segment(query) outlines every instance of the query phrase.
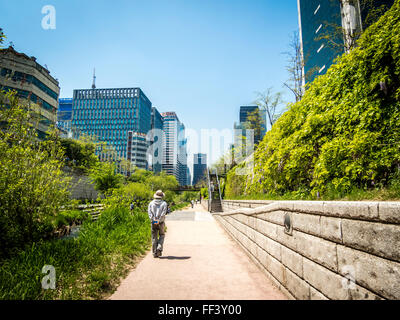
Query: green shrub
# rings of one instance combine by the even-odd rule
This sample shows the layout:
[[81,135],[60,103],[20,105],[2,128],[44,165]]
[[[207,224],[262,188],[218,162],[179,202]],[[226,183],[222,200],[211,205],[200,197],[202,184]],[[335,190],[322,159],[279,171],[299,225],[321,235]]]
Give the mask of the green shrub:
[[32,124],[35,120],[35,115],[27,111],[14,92],[8,92],[0,91],[0,229],[0,258],[13,254],[25,246],[46,236],[51,228],[51,221],[57,214],[62,204],[67,200],[68,194],[67,190],[69,181],[62,171],[64,155],[59,140],[55,131],[50,131],[45,142],[38,141],[36,131]]
[[66,210],[64,211],[60,211],[56,217],[54,222],[54,226],[56,227],[60,227],[68,225],[72,225],[74,223],[76,224],[80,224],[91,217],[89,213],[81,210]]

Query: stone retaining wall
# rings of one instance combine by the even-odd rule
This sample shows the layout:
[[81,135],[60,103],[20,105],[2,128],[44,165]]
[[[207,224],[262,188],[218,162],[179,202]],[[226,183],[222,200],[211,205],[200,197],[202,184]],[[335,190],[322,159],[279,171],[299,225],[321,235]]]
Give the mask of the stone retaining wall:
[[[275,201],[266,205],[257,201],[243,201],[241,205],[248,207],[226,211],[239,206],[238,201],[223,201],[224,212],[213,215],[266,274],[289,298],[298,299],[400,299],[400,202],[350,202],[296,201]],[[285,228],[285,217],[291,221]]]

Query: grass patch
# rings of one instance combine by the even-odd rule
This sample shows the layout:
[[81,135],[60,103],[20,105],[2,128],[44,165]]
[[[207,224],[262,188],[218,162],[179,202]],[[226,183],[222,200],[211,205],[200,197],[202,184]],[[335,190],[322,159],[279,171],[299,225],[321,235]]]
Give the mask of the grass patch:
[[[132,216],[127,208],[105,209],[96,223],[88,220],[83,223],[79,237],[71,239],[44,241],[34,244],[29,248],[17,254],[11,258],[0,262],[0,299],[27,299],[31,300],[44,299],[100,299],[112,293],[117,287],[121,279],[146,251],[150,246],[151,233],[147,213],[137,210]],[[56,289],[43,290],[41,286],[42,278],[46,275],[41,273],[43,265],[51,265],[55,267],[56,275]]]

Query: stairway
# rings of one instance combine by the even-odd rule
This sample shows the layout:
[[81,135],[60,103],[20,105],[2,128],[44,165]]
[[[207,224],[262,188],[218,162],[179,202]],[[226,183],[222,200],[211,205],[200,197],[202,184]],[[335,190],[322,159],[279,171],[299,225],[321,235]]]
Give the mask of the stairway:
[[220,188],[218,174],[216,170],[215,169],[215,173],[210,173],[207,167],[207,173],[209,189],[209,199],[208,211],[212,213],[215,212],[223,212],[222,203],[222,198],[220,192]]
[[222,205],[220,199],[212,199],[211,202],[211,206],[210,210],[211,214],[213,212],[223,212]]

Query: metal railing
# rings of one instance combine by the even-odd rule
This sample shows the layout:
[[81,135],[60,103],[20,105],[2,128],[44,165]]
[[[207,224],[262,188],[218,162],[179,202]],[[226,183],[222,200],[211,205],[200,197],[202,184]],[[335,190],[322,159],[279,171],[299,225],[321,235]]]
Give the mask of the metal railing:
[[208,187],[208,193],[209,197],[208,202],[208,211],[211,212],[211,203],[212,199],[211,186],[211,181],[210,176],[209,169],[207,166],[207,171]]
[[222,199],[220,187],[220,183],[219,181],[217,168],[215,168],[215,170],[217,181],[219,196],[221,203],[222,205]]

